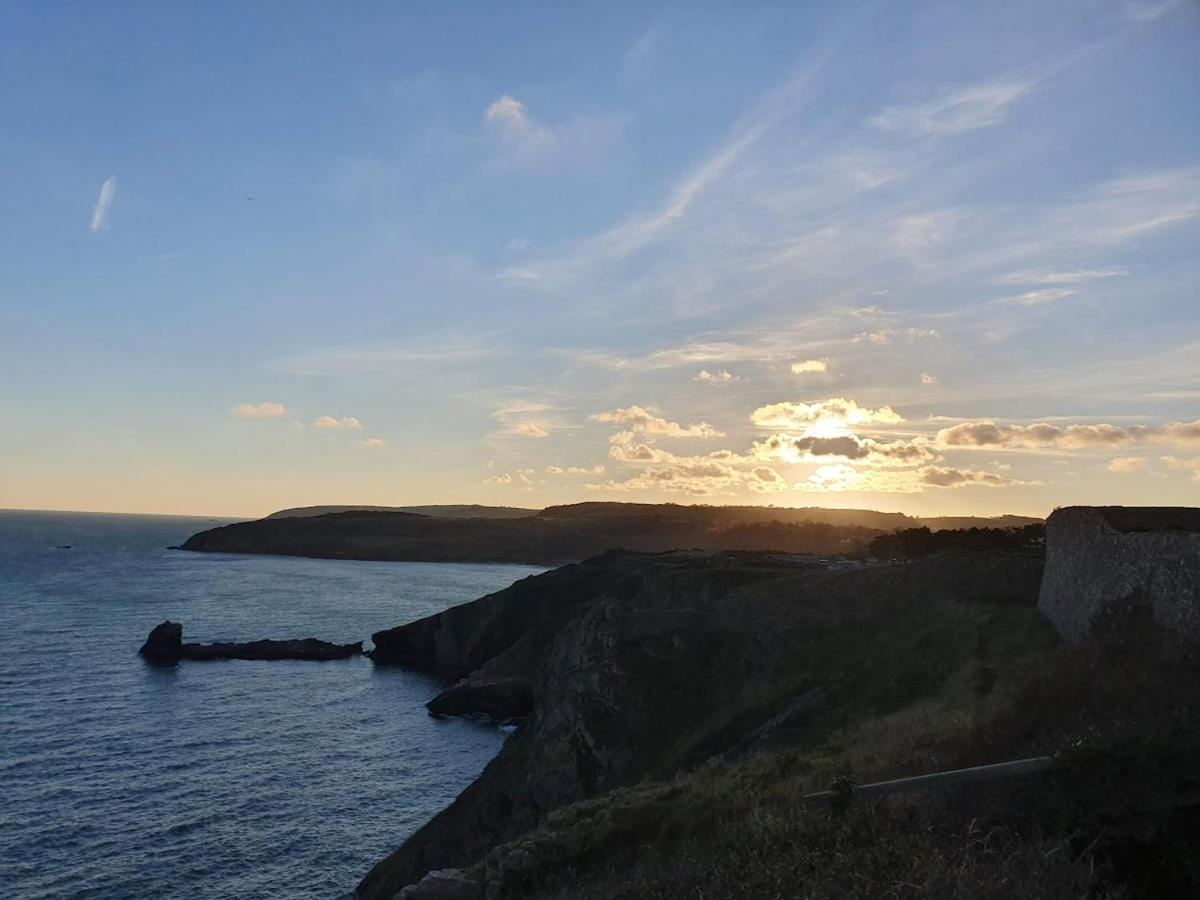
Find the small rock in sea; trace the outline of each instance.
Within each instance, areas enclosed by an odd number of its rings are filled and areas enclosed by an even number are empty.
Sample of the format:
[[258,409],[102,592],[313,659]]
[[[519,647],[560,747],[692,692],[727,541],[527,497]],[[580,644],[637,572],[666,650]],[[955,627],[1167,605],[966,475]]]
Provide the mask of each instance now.
[[482,883],[471,878],[458,869],[442,869],[429,871],[418,883],[405,886],[395,895],[394,900],[482,900],[484,887]]
[[152,662],[159,663],[171,663],[176,662],[180,659],[182,652],[182,625],[168,620],[154,627],[138,652],[142,656]]

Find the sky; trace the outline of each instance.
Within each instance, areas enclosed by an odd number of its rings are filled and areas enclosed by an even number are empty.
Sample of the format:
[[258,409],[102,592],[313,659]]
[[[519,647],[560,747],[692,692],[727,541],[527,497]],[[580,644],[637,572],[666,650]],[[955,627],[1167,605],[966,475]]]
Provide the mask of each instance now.
[[922,514],[1035,514],[1073,503],[1200,505],[1200,2],[540,3],[1,3],[0,17],[0,507],[252,516],[289,506],[331,503],[544,505],[589,500],[858,507]]

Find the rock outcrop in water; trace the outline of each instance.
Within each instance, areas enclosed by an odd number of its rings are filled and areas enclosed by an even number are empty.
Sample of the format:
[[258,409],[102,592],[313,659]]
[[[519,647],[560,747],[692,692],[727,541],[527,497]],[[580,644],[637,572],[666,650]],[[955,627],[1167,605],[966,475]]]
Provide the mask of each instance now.
[[293,640],[261,640],[246,642],[223,642],[208,644],[182,643],[182,624],[166,621],[153,628],[138,653],[149,661],[158,664],[173,664],[183,659],[203,661],[236,659],[243,660],[309,660],[320,661],[348,658],[362,653],[362,642],[347,644],[336,644],[312,638]]
[[417,622],[375,634],[375,663],[403,665],[459,681],[431,704],[443,711],[488,713],[494,697],[522,697],[528,683],[529,715],[477,780],[362,880],[357,895],[365,900],[386,900],[432,871],[481,864],[492,848],[527,832],[554,809],[642,779],[665,777],[715,756],[741,755],[790,735],[823,735],[841,725],[847,710],[867,701],[887,712],[935,690],[948,678],[1006,649],[988,647],[987,628],[1001,617],[1036,635],[1052,634],[1034,610],[1042,566],[1040,556],[978,553],[944,554],[908,563],[839,571],[791,564],[779,555],[676,552],[656,555],[612,552],[522,581],[494,594]]
[[1039,599],[1039,608],[1066,639],[1077,642],[1095,636],[1094,624],[1107,616],[1122,616],[1143,609],[1149,613],[1155,625],[1174,635],[1180,642],[1194,648],[1200,645],[1200,509],[1181,507],[1080,507],[1059,508],[1046,521],[1046,568]]

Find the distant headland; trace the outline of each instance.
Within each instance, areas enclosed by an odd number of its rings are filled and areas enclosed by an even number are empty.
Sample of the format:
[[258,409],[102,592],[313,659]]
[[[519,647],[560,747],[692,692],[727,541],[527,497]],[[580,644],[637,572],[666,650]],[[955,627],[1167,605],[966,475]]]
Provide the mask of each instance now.
[[978,528],[1001,529],[1040,524],[1041,519],[1009,515],[994,517],[918,517],[874,510],[590,502],[550,507],[541,510],[467,505],[400,507],[321,506],[281,510],[259,520],[212,528],[190,536],[180,550],[370,560],[461,562],[503,562],[551,565],[578,561],[617,547],[646,553],[688,548],[712,551],[767,551],[832,555],[862,552],[879,536],[911,529],[945,530]]

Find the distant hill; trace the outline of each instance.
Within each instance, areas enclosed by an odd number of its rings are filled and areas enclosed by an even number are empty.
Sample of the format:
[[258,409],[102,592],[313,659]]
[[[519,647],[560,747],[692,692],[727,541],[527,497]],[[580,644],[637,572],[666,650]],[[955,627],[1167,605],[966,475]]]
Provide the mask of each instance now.
[[933,531],[976,528],[1018,528],[1042,523],[1044,520],[1040,518],[1014,515],[1002,515],[993,517],[952,516],[934,517],[922,517],[915,520],[918,524],[927,527]]
[[601,502],[584,502],[575,504],[548,507],[540,513],[543,517],[584,519],[593,518],[640,518],[673,519],[728,524],[741,524],[761,522],[776,522],[788,524],[812,523],[841,526],[852,526],[888,530],[917,526],[921,522],[905,514],[853,509],[831,509],[816,507],[734,506]]
[[[245,522],[204,531],[190,537],[182,549],[209,552],[250,553],[350,559],[558,564],[580,560],[614,548],[654,553],[682,548],[716,551],[741,550],[828,555],[862,552],[877,535],[924,526],[926,521],[902,514],[862,510],[595,502],[555,506],[540,511],[490,507],[452,506],[390,508],[324,507],[285,511],[255,522]],[[958,518],[954,521],[997,528],[998,519]]]
[[435,517],[456,518],[509,519],[521,518],[537,514],[540,510],[527,508],[487,506],[475,504],[454,504],[394,507],[366,505],[334,505],[291,508],[275,512],[264,518],[273,519],[308,517],[355,511],[380,512],[398,512]]

